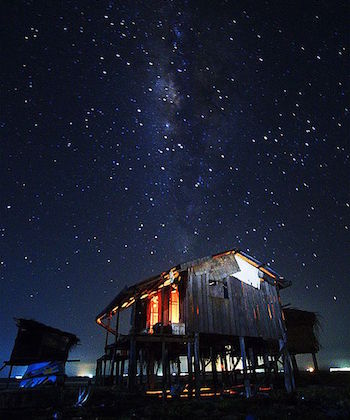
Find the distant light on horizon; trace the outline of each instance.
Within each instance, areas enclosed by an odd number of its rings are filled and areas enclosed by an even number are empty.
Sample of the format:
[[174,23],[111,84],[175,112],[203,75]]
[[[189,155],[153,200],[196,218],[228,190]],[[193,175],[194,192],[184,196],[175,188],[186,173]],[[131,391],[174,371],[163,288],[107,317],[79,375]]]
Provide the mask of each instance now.
[[328,370],[331,372],[350,372],[350,367],[344,367],[340,368],[336,367],[332,367]]
[[86,377],[93,378],[94,375],[93,374],[91,371],[82,370],[78,370],[78,372],[76,374],[77,377]]
[[307,367],[306,370],[307,372],[312,373],[313,373],[315,369],[313,368],[315,367]]
[[93,378],[93,374],[89,372],[82,372],[77,375],[80,377],[86,377]]

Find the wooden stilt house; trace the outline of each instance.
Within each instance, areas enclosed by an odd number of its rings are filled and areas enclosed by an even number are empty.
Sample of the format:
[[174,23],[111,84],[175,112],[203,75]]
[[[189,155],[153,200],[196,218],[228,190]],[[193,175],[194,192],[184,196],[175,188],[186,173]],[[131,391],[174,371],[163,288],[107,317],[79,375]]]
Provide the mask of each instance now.
[[[260,389],[258,383],[270,383],[273,375],[277,373],[279,362],[283,368],[286,388],[290,392],[295,388],[290,360],[286,345],[286,332],[279,291],[291,284],[273,270],[241,251],[233,249],[226,252],[178,265],[165,272],[122,290],[96,318],[97,323],[106,330],[105,354],[97,361],[96,381],[128,387],[132,391],[136,389],[169,398],[177,393],[182,397],[207,394],[214,395],[224,392],[235,393],[242,389],[247,397]],[[119,314],[127,308],[131,308],[131,328],[128,334],[119,334]],[[257,375],[263,375],[262,379],[257,380]]]

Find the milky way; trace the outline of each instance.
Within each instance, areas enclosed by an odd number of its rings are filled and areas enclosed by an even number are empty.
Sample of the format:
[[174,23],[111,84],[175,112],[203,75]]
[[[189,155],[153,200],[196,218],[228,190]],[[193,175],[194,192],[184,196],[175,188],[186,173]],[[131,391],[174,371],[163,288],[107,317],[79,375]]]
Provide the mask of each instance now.
[[349,70],[346,2],[212,2],[198,1],[48,2],[27,1],[2,4],[3,32],[1,143],[1,243],[0,247],[2,359],[7,361],[15,333],[14,316],[28,317],[76,333],[82,340],[75,356],[92,363],[103,351],[103,335],[93,318],[124,287],[181,262],[237,247],[268,263],[293,283],[291,289],[282,292],[282,302],[320,313],[323,327],[321,361],[324,366],[350,363],[348,325],[350,293],[349,278],[349,140],[346,75]]

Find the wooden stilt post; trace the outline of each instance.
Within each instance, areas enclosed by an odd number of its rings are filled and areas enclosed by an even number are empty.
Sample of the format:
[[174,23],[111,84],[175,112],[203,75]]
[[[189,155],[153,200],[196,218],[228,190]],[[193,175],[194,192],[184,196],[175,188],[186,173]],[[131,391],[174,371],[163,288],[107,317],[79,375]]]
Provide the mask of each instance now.
[[187,355],[188,375],[188,392],[189,398],[192,398],[193,387],[193,383],[192,364],[192,349],[191,351],[192,344],[190,340],[187,343]]
[[316,355],[315,353],[312,353],[312,357],[314,366],[314,371],[317,372],[318,372],[319,368],[318,369],[318,364],[317,360]]
[[109,316],[107,321],[107,325],[108,327],[106,330],[105,347],[104,363],[103,374],[102,383],[104,386],[105,382],[106,373],[107,361],[107,350],[109,334],[109,330],[111,318],[111,316]]
[[181,378],[181,369],[180,356],[178,356],[176,360],[177,368],[177,386],[179,390]]
[[136,354],[136,342],[134,334],[133,333],[130,337],[129,357],[128,372],[128,385],[129,391],[134,391],[136,375],[136,365],[137,361]]
[[103,370],[102,385],[105,385],[106,368],[106,353],[103,358]]
[[140,349],[139,351],[139,355],[140,371],[140,384],[142,387],[143,383],[143,372],[144,358],[143,349]]
[[225,377],[226,385],[229,385],[230,379],[228,367],[227,358],[226,350],[225,350],[223,355],[223,359],[225,372]]
[[180,379],[181,373],[181,368],[180,357],[177,357],[176,361],[177,363],[177,374]]
[[251,392],[250,381],[248,377],[247,370],[247,360],[246,355],[245,342],[244,337],[240,336],[239,338],[241,354],[242,361],[243,367],[244,384],[245,388],[245,392],[246,398],[250,398],[251,396]]
[[294,391],[295,390],[295,386],[294,379],[289,353],[286,347],[286,342],[283,337],[279,340],[280,352],[282,354],[283,362],[284,374],[285,386],[288,393],[290,393]]
[[295,384],[293,372],[290,355],[287,346],[287,333],[286,326],[283,320],[279,319],[280,326],[281,330],[281,337],[279,340],[279,352],[282,356],[284,372],[285,387],[288,393],[295,392]]
[[278,375],[278,355],[273,355],[272,366],[273,364],[273,369],[275,377],[279,376]]
[[270,363],[268,357],[268,355],[265,351],[263,354],[263,359],[265,375],[266,377],[269,374],[270,370]]
[[256,357],[254,351],[252,347],[250,347],[248,351],[249,352],[249,356],[251,368],[253,379],[254,383],[256,383]]
[[150,371],[151,359],[149,349],[145,350],[146,369],[146,380],[147,388],[150,389],[151,389],[150,378]]
[[211,346],[210,348],[210,353],[212,369],[212,377],[214,390],[215,394],[217,390],[217,377],[216,360],[217,358],[213,348]]
[[114,380],[114,374],[115,358],[115,354],[114,356],[115,349],[113,352],[113,356],[111,361],[110,362],[110,384],[113,384]]
[[162,397],[164,401],[166,398],[166,382],[167,376],[166,357],[166,344],[163,337],[162,342]]
[[128,385],[129,391],[134,391],[136,377],[137,371],[137,363],[136,346],[135,331],[136,311],[136,307],[137,303],[136,301],[132,307],[132,313],[131,318],[132,320],[131,325],[130,344],[129,351],[128,374]]
[[123,386],[124,382],[124,378],[125,364],[125,360],[124,357],[121,361],[120,378],[120,385]]
[[98,359],[96,364],[95,381],[95,382],[97,385],[101,385],[101,378],[102,372],[101,359]]
[[13,366],[11,363],[9,372],[8,377],[8,378],[6,386],[6,389],[10,388],[9,387],[10,382],[11,378],[12,370],[13,370]]
[[152,391],[153,390],[155,386],[155,382],[154,367],[155,369],[154,357],[151,351],[149,353],[149,387]]
[[226,377],[224,365],[223,355],[224,354],[220,353],[220,359],[221,373],[221,377],[222,383],[225,387],[226,385]]
[[299,374],[299,369],[297,364],[296,357],[293,353],[290,357],[291,357],[291,360],[293,368],[294,374],[297,375]]
[[107,326],[108,328],[106,330],[105,346],[105,351],[106,353],[106,349],[108,344],[109,333],[109,330],[111,318],[109,315],[107,322]]
[[116,378],[116,385],[120,384],[119,383],[120,368],[120,364],[119,355],[116,355],[116,376],[115,374]]
[[273,387],[271,375],[271,367],[268,354],[265,349],[263,352],[263,359],[265,376],[264,380],[266,384],[268,384],[272,389]]
[[116,366],[116,384],[118,381],[119,367],[119,363],[117,357],[117,345],[118,337],[119,321],[119,317],[120,311],[117,311],[115,333],[115,340],[114,344],[113,355],[111,371],[111,378],[112,386],[114,383],[114,366]]
[[231,356],[232,364],[233,380],[234,384],[237,384],[237,375],[236,368],[238,364],[239,358],[238,359],[237,357],[238,361],[235,361],[235,358],[234,353],[235,352],[231,351]]
[[201,364],[202,380],[202,384],[205,384],[206,382],[206,378],[205,365],[206,367],[205,362],[205,358],[203,357],[201,357]]
[[169,355],[169,346],[166,346],[166,353],[165,351],[166,357],[166,376],[167,382],[166,380],[167,385],[167,389],[171,389],[172,381],[171,371],[171,367]]
[[196,398],[199,398],[200,394],[200,369],[199,356],[200,358],[199,351],[199,333],[195,333],[194,340],[194,360],[195,380],[195,388]]

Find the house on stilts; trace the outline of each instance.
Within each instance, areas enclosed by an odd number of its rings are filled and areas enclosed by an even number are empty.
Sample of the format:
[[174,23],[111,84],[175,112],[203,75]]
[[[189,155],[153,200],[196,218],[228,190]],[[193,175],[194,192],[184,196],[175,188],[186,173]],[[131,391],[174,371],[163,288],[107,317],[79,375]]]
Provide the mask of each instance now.
[[[98,314],[96,322],[106,330],[105,352],[97,362],[96,381],[101,384],[113,384],[133,392],[140,391],[169,398],[175,395],[185,397],[242,392],[248,397],[272,383],[272,378],[281,369],[284,373],[284,383],[288,392],[295,390],[292,366],[287,346],[286,325],[279,292],[291,284],[269,267],[259,262],[242,251],[234,249],[225,252],[178,265],[165,272],[122,290],[103,311]],[[120,334],[120,314],[129,309],[131,329],[125,334]]]

